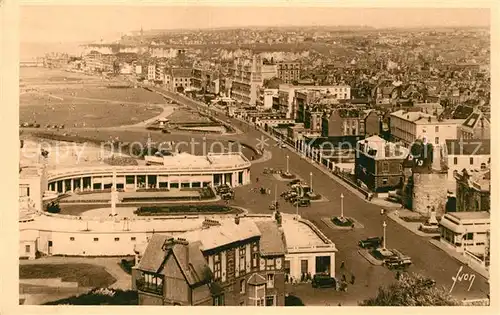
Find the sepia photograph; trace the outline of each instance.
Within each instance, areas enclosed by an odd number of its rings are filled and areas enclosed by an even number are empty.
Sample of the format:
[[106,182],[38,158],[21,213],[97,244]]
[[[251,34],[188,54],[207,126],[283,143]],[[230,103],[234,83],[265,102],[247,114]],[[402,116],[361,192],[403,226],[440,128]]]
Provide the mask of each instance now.
[[375,7],[295,6],[291,3],[278,5],[172,4],[149,4],[69,5],[33,3],[19,5],[19,111],[18,131],[19,170],[18,223],[19,238],[15,245],[19,265],[18,292],[21,306],[95,306],[353,306],[362,313],[364,306],[490,306],[490,225],[492,144],[490,8]]

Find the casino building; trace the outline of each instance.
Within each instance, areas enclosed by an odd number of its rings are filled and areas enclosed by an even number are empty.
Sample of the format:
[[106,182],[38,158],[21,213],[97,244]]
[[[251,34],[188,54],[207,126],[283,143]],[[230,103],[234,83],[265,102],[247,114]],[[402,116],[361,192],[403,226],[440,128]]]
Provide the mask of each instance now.
[[114,166],[106,165],[71,167],[51,170],[47,173],[48,190],[63,193],[79,190],[86,190],[90,191],[111,189],[113,184],[113,173],[116,173],[116,189],[124,191],[133,191],[137,189],[158,188],[173,189],[206,187],[210,185],[227,184],[234,187],[250,183],[250,161],[240,152],[233,153],[210,153],[206,156],[198,156],[185,153],[181,153],[171,156],[167,156],[156,159],[161,159],[162,164],[158,165],[134,166]]

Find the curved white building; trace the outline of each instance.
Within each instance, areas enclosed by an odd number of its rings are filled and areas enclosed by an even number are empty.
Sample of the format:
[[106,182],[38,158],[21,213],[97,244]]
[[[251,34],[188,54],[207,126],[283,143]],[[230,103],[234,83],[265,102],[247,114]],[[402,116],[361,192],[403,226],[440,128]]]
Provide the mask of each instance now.
[[113,184],[113,173],[116,173],[116,188],[125,191],[134,191],[139,188],[166,188],[170,189],[207,187],[211,185],[228,184],[234,187],[250,183],[250,170],[251,162],[240,152],[234,153],[210,153],[206,156],[199,156],[183,153],[161,158],[163,165],[135,166],[115,166],[105,165],[72,167],[49,170],[47,174],[48,189],[61,193],[70,192],[76,190],[98,190],[111,189]]

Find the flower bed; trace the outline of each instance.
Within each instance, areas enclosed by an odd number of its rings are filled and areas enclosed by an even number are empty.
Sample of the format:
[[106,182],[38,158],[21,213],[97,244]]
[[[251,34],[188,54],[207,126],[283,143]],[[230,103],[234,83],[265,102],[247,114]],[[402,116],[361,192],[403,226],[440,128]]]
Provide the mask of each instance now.
[[198,213],[211,214],[218,214],[235,212],[237,210],[228,206],[220,205],[174,205],[170,206],[144,207],[140,207],[133,213],[139,216],[155,216],[160,215],[183,214],[187,213],[192,214]]
[[415,223],[425,223],[427,220],[428,219],[422,216],[400,216],[400,218],[406,222]]
[[101,288],[99,289],[95,289],[85,294],[81,295],[44,303],[44,305],[138,305],[138,296],[137,291],[128,290],[126,291],[111,289],[105,289]]
[[353,225],[353,221],[348,218],[344,217],[344,221],[342,221],[339,217],[335,217],[331,219],[332,223],[336,225],[337,226],[345,227],[349,227]]

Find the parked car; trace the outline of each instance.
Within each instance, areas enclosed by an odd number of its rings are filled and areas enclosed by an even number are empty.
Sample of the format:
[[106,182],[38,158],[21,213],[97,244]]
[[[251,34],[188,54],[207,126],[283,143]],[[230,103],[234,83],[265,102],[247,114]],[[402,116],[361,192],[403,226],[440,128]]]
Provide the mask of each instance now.
[[389,269],[398,268],[405,268],[409,267],[412,263],[411,257],[408,256],[394,249],[390,251],[394,254],[394,255],[386,259],[384,263]]
[[294,201],[294,206],[297,206],[297,202],[299,207],[308,207],[312,204],[311,203],[310,199],[304,198],[299,198]]
[[291,186],[297,184],[298,184],[302,181],[299,179],[295,179],[291,181],[290,181],[288,185]]
[[336,287],[336,279],[326,274],[316,274],[313,276],[312,283],[312,287],[315,288],[327,288]]
[[359,241],[358,244],[361,248],[377,248],[382,244],[383,240],[383,238],[379,237],[369,237],[369,238],[362,240]]

